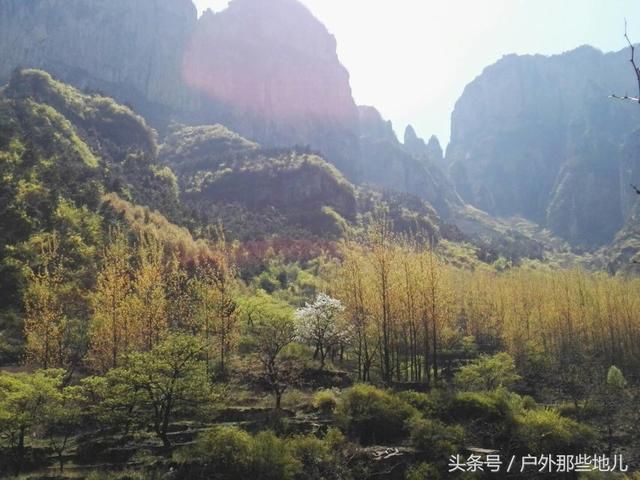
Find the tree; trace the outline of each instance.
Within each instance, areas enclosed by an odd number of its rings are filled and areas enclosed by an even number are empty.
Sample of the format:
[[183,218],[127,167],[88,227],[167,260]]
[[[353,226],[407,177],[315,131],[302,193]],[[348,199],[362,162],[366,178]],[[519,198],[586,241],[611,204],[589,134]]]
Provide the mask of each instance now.
[[611,98],[614,98],[622,100],[630,100],[637,103],[640,103],[640,69],[637,65],[635,57],[635,46],[631,41],[628,35],[627,28],[627,23],[625,19],[625,31],[624,36],[630,48],[630,63],[634,70],[634,72],[638,86],[638,97],[631,97],[626,94],[622,97],[612,93]]
[[370,264],[366,254],[359,245],[351,243],[346,245],[342,252],[344,258],[338,281],[338,290],[341,294],[345,307],[345,315],[350,322],[351,338],[351,345],[357,358],[358,372],[358,379],[362,381],[370,381],[371,369],[378,354],[380,344],[377,340],[377,331],[371,310],[370,296],[375,294],[371,291],[368,272]]
[[314,358],[320,358],[320,370],[324,370],[327,355],[331,349],[345,342],[349,335],[349,329],[341,318],[344,308],[341,302],[321,292],[312,304],[308,303],[295,312],[297,337],[302,341],[311,344],[315,349]]
[[115,380],[123,383],[126,390],[137,393],[139,403],[138,412],[144,419],[148,419],[154,431],[165,447],[170,447],[171,443],[168,434],[170,423],[177,411],[197,410],[208,402],[214,401],[215,397],[208,387],[205,365],[202,359],[205,347],[196,338],[186,335],[176,334],[169,336],[156,346],[149,352],[135,353],[130,356],[128,366],[115,370],[112,374]]
[[59,404],[65,370],[39,370],[32,374],[18,374],[0,373],[0,439],[4,441],[13,452],[12,456],[16,475],[19,475],[23,465],[26,446],[25,441],[30,433],[34,433],[37,428],[45,425]]
[[83,408],[89,418],[98,425],[105,426],[121,432],[125,435],[129,433],[132,427],[147,427],[145,415],[141,412],[143,405],[143,393],[140,387],[133,377],[133,372],[129,369],[121,367],[107,371],[103,376],[92,376],[82,379],[80,383],[84,404]]
[[46,265],[38,272],[32,272],[24,296],[25,315],[24,320],[24,330],[26,341],[27,360],[29,364],[39,366],[45,369],[52,368],[61,368],[67,365],[67,357],[65,341],[67,326],[67,320],[60,292],[62,285],[62,279],[60,269],[55,265]]
[[82,388],[75,386],[66,386],[62,388],[58,388],[57,392],[52,397],[44,413],[43,424],[44,431],[51,449],[57,456],[60,472],[64,471],[65,455],[69,446],[69,441],[83,423],[83,414],[82,407],[83,403]]
[[24,333],[26,341],[27,364],[45,369],[52,368],[65,368],[70,374],[80,361],[86,350],[85,330],[80,321],[74,317],[77,313],[77,304],[82,302],[83,292],[76,287],[74,281],[69,279],[74,275],[65,266],[65,259],[61,250],[59,237],[56,233],[31,239],[31,242],[39,246],[38,265],[28,268],[28,283],[23,296],[24,306]]
[[298,362],[284,354],[284,349],[296,340],[296,328],[291,309],[275,300],[263,305],[259,312],[254,312],[253,325],[250,330],[254,339],[257,359],[261,367],[261,377],[275,397],[275,408],[280,410],[282,396],[296,375],[296,371],[298,367]]
[[507,352],[502,352],[492,356],[482,356],[471,364],[461,368],[455,377],[455,381],[462,389],[469,390],[483,390],[490,391],[500,387],[509,388],[520,378],[516,371],[514,360]]
[[621,370],[615,366],[611,366],[607,372],[606,381],[603,392],[603,401],[605,417],[607,425],[607,431],[608,453],[610,456],[613,451],[614,441],[614,433],[619,417],[620,411],[627,402],[628,398],[627,386],[627,382]]
[[132,290],[131,271],[129,265],[131,251],[123,231],[117,230],[112,233],[111,241],[103,256],[102,268],[98,275],[96,288],[91,299],[93,313],[90,324],[90,344],[89,361],[96,370],[103,371],[118,367],[120,361],[133,350],[131,340],[133,332],[130,315],[130,305]]
[[238,329],[238,306],[232,295],[235,279],[234,269],[230,266],[225,249],[224,244],[220,244],[218,253],[212,258],[203,259],[197,269],[197,274],[192,283],[192,289],[196,305],[197,331],[204,341],[207,348],[206,353],[207,373],[209,374],[210,357],[212,353],[218,356],[217,369],[219,373],[226,374],[228,358],[237,339]]
[[131,321],[130,337],[135,344],[136,349],[149,352],[166,334],[168,327],[168,322],[165,275],[163,261],[163,246],[159,241],[151,236],[141,235],[139,239],[138,256],[138,266],[133,275],[131,299],[129,303],[130,307],[127,313],[130,317]]

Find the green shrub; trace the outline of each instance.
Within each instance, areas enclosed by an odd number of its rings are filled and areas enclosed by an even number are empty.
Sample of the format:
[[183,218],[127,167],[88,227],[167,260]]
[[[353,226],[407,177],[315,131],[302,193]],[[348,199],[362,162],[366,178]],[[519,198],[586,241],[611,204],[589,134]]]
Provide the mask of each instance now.
[[407,472],[406,476],[406,480],[439,480],[443,478],[436,467],[427,463],[421,463],[411,467]]
[[310,436],[298,436],[291,438],[288,442],[288,446],[293,457],[300,465],[302,469],[298,474],[298,478],[311,479],[336,478],[332,475],[333,467],[333,455],[327,443],[319,438]]
[[415,408],[392,393],[369,385],[359,384],[346,391],[338,409],[338,413],[341,424],[348,434],[359,439],[364,444],[392,441],[402,437],[407,433],[406,421],[417,413]]
[[343,433],[339,429],[334,427],[330,427],[327,431],[325,435],[324,440],[328,447],[332,451],[341,451],[346,444],[347,444],[347,440]]
[[337,405],[337,398],[335,394],[332,390],[320,390],[315,394],[313,403],[314,407],[321,411],[323,413],[332,413],[336,409]]
[[500,397],[494,392],[464,392],[455,396],[453,400],[449,411],[452,418],[460,420],[472,418],[476,419],[495,420],[500,420],[504,418],[508,412],[505,411],[505,404]]
[[[292,450],[287,441],[279,438],[272,432],[262,432],[253,437],[248,433],[236,427],[216,427],[199,436],[194,446],[184,448],[174,453],[174,458],[180,465],[180,470],[186,477],[211,478],[230,480],[240,478],[250,478],[254,480],[293,480],[298,473],[302,471],[302,464],[292,454]],[[297,452],[303,451],[299,440]]]
[[446,418],[447,412],[452,401],[452,394],[445,390],[435,389],[427,394],[413,391],[407,391],[398,393],[398,397],[405,401],[414,407],[425,416],[430,417],[439,417]]
[[446,460],[449,456],[460,452],[464,441],[464,430],[459,426],[448,426],[437,420],[427,419],[419,417],[414,417],[409,421],[411,444],[430,460],[441,461]]
[[286,480],[293,479],[300,472],[302,467],[299,461],[294,458],[289,447],[285,441],[279,438],[273,432],[262,432],[254,437],[253,446],[253,474],[252,478],[256,480]]
[[502,352],[492,356],[482,356],[472,363],[460,369],[455,378],[455,382],[458,387],[464,390],[481,391],[487,391],[494,390],[501,387],[508,388],[512,386],[520,378],[517,372],[513,358],[508,353]]
[[253,439],[248,433],[235,427],[216,427],[199,436],[195,446],[177,451],[175,457],[179,463],[203,462],[207,464],[211,471],[218,472],[229,477],[249,475],[252,471]]
[[594,438],[594,433],[590,428],[572,419],[564,417],[555,409],[536,409],[534,410],[525,410],[516,417],[516,431],[517,439],[523,453],[537,455],[552,452],[556,454],[581,453],[589,448]]

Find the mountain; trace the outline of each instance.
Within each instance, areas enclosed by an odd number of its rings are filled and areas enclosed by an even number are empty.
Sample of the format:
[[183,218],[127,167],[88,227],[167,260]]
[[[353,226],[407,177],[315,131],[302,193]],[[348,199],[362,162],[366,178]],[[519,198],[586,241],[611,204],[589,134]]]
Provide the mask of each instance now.
[[[402,146],[379,116],[363,115],[353,101],[348,72],[337,57],[335,37],[297,0],[233,0],[226,10],[216,13],[208,11],[199,18],[190,0],[142,0],[134,2],[119,0],[40,0],[34,1],[0,0],[0,55],[4,60],[0,69],[0,82],[7,81],[12,71],[19,66],[45,69],[61,80],[84,90],[102,92],[133,108],[164,136],[174,122],[186,125],[222,125],[265,148],[307,146],[333,164],[353,183],[367,183],[416,195],[431,202],[446,216],[450,203],[458,201],[451,187],[436,166],[440,166],[439,144],[432,139],[427,155]],[[380,125],[380,136],[374,131]]]
[[360,118],[360,147],[363,160],[362,181],[383,188],[411,194],[426,200],[445,218],[450,217],[454,208],[463,204],[447,177],[437,164],[437,159],[430,158],[426,145],[424,152],[414,151],[399,142],[390,121],[385,121],[379,112],[373,107],[361,106],[359,110]]
[[[97,95],[86,95],[41,71],[23,70],[14,73],[8,85],[0,90],[0,228],[0,296],[4,301],[0,309],[0,331],[13,333],[7,338],[20,339],[22,328],[19,320],[22,290],[27,281],[28,266],[38,269],[40,259],[48,255],[73,272],[79,285],[89,285],[94,277],[97,259],[110,229],[120,219],[120,213],[111,208],[106,193],[120,205],[146,205],[175,221],[180,218],[177,180],[171,171],[157,163],[155,134],[141,117],[109,98]],[[19,354],[10,347],[7,353],[0,348],[0,356]],[[141,212],[143,218],[151,216],[150,209]]]
[[232,237],[248,240],[253,238],[274,235],[317,235],[336,238],[344,235],[348,221],[354,222],[356,215],[356,200],[354,188],[336,168],[317,155],[302,149],[267,149],[245,139],[221,125],[175,127],[160,149],[160,160],[176,171],[183,191],[182,199],[189,208],[197,212],[197,216],[212,224],[222,222]]
[[358,155],[357,144],[358,112],[352,96],[348,72],[340,62],[336,52],[336,40],[305,6],[296,0],[233,0],[226,9],[218,13],[208,11],[199,19],[184,57],[184,80],[190,88],[202,94],[208,101],[202,108],[199,123],[221,123],[245,136],[266,146],[309,145],[320,151],[350,178],[357,179],[360,170],[354,160]]
[[405,130],[404,135],[404,147],[413,157],[426,159],[443,170],[445,167],[444,153],[438,138],[435,135],[431,136],[428,142],[419,137],[412,126],[408,125]]
[[128,103],[158,127],[170,113],[191,108],[194,100],[186,90],[182,80],[183,53],[197,23],[197,11],[190,0],[30,0],[0,0],[0,56],[3,60],[0,65],[0,84],[4,84],[16,67],[31,67],[46,70],[59,79],[82,89],[104,92],[124,103]]
[[629,102],[616,101],[607,97],[612,93],[634,92],[634,74],[629,68],[628,51],[605,54],[590,47],[581,47],[570,52],[553,56],[507,56],[485,70],[467,86],[452,115],[452,135],[446,159],[452,181],[465,201],[493,215],[506,217],[519,216],[538,223],[573,244],[591,248],[608,244],[624,224],[635,198],[629,184],[638,181],[638,156],[625,155],[623,147],[640,124],[640,107]]
[[266,146],[312,145],[352,178],[358,175],[357,110],[351,94],[348,73],[337,58],[335,37],[297,0],[235,0],[221,13],[206,12],[199,20],[192,0],[90,0],[40,0],[34,1],[0,0],[0,83],[4,83],[16,67],[42,68],[63,81],[85,90],[104,92],[138,111],[155,127],[163,131],[174,120],[189,124],[221,123]]

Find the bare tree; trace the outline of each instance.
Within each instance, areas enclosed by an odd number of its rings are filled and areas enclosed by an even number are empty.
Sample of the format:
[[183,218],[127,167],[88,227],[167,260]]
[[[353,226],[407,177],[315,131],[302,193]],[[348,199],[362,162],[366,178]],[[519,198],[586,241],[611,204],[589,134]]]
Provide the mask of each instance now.
[[624,35],[627,42],[629,44],[631,56],[630,61],[631,65],[633,66],[637,81],[638,87],[638,97],[631,97],[626,94],[624,96],[620,96],[613,94],[609,97],[622,100],[628,100],[640,103],[640,71],[635,60],[635,47],[629,38],[627,28],[627,22],[625,18],[625,33]]

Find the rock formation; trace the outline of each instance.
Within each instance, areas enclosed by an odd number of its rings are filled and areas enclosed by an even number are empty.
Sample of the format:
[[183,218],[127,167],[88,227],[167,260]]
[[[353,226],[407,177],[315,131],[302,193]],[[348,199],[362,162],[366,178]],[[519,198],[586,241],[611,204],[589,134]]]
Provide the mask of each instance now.
[[613,92],[634,92],[634,79],[628,64],[628,51],[605,54],[588,46],[551,57],[510,55],[489,67],[467,87],[456,105],[452,118],[452,135],[447,154],[452,179],[464,200],[494,215],[503,216],[521,216],[539,223],[575,245],[595,246],[609,243],[623,224],[626,209],[622,201],[632,177],[629,168],[625,168],[620,146],[640,124],[640,106],[607,98]]
[[227,9],[218,13],[206,12],[199,21],[185,54],[184,65],[184,81],[194,90],[202,94],[209,100],[202,117],[206,124],[214,120],[226,125],[245,136],[266,146],[309,145],[321,152],[352,178],[356,176],[353,160],[357,155],[357,110],[352,97],[348,72],[341,64],[336,54],[336,40],[308,9],[296,0],[233,0]]
[[152,122],[159,124],[169,112],[186,109],[190,101],[181,78],[182,55],[197,21],[197,11],[190,0],[29,0],[0,0],[0,56],[3,60],[0,65],[0,83],[5,83],[16,67],[32,67],[44,69],[60,79],[82,89],[102,91],[120,101],[129,103]]
[[427,144],[422,138],[418,137],[414,129],[411,125],[408,125],[405,130],[404,137],[404,148],[412,155],[417,158],[426,158],[440,167],[445,169],[444,154],[438,138],[434,135],[432,135]]
[[372,107],[359,107],[360,113],[360,141],[362,157],[362,180],[367,183],[380,186],[384,188],[412,194],[428,201],[435,207],[439,214],[446,218],[452,213],[452,207],[462,204],[453,187],[440,168],[426,155],[420,156],[420,152],[416,150],[417,156],[411,153],[398,141],[390,121],[385,121],[377,110]]

